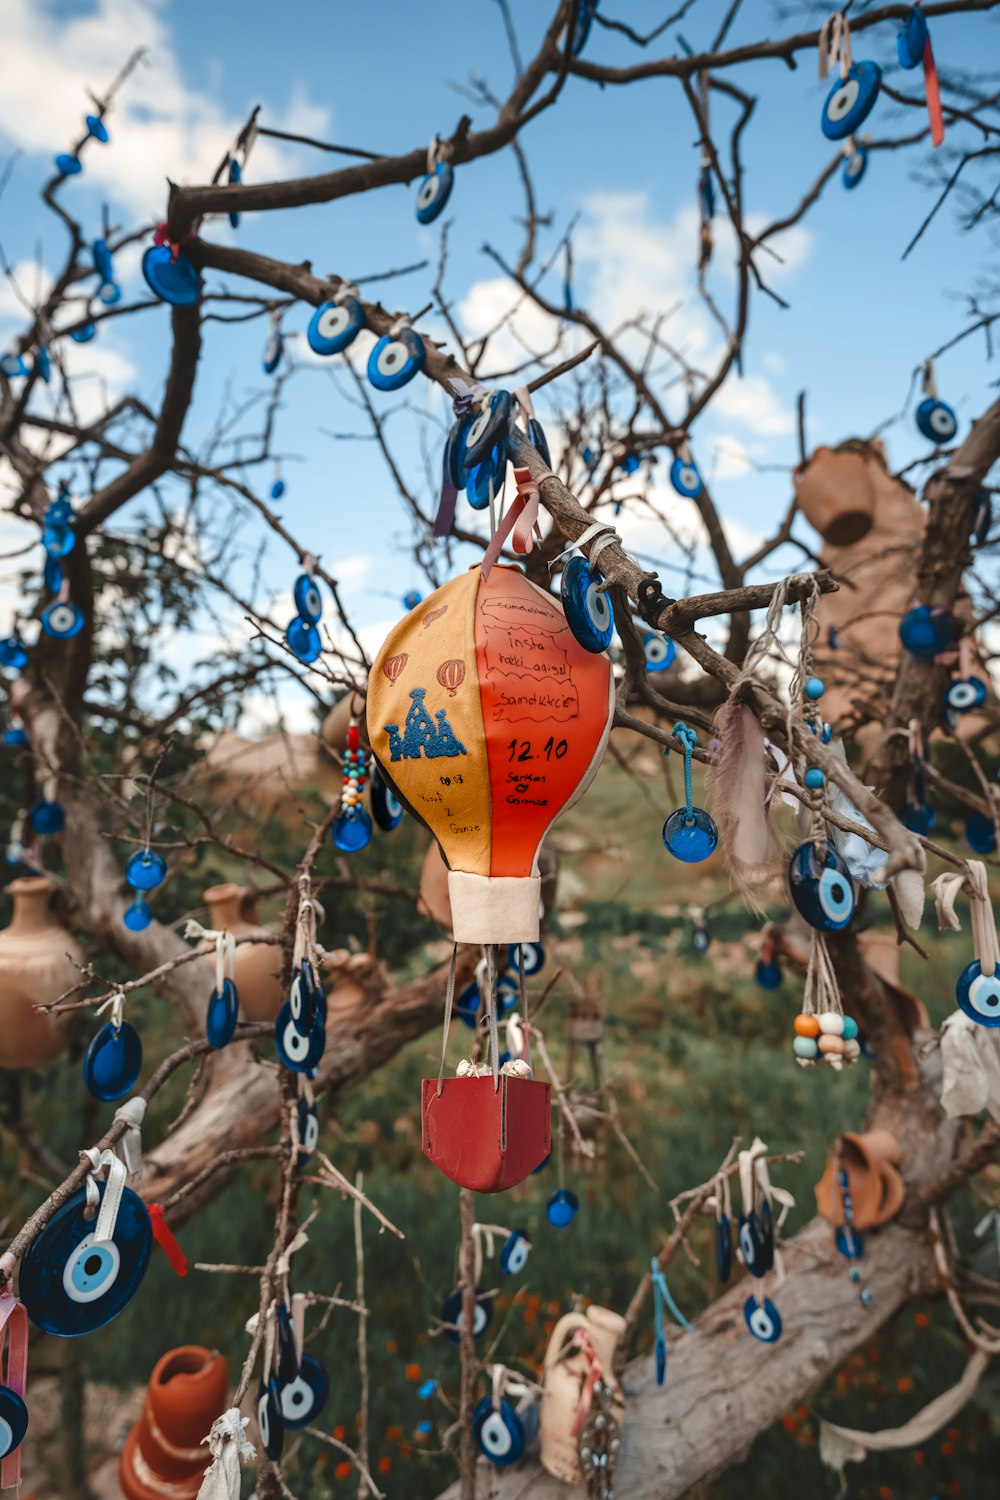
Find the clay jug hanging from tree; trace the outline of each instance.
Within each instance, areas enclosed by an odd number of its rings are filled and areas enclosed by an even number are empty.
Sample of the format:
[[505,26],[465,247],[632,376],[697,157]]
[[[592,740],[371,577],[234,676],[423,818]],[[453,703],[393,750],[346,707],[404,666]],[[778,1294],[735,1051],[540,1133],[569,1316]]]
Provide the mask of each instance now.
[[126,1438],[119,1463],[119,1481],[126,1500],[159,1500],[168,1495],[177,1500],[195,1500],[212,1455],[202,1440],[227,1406],[228,1374],[225,1358],[201,1346],[187,1346],[169,1351],[158,1361],[150,1379],[141,1416]]
[[[253,943],[238,945],[235,952],[234,976],[242,1012],[247,1021],[274,1021],[284,999],[280,975],[282,959],[280,946],[273,943]],[[254,898],[247,889],[234,883],[226,883],[206,889],[202,894],[210,913],[210,927],[216,930],[225,929],[238,938],[267,934],[267,930],[258,921]],[[208,958],[214,966],[214,951]]]
[[839,547],[848,546],[862,539],[872,527],[875,507],[875,488],[867,455],[858,448],[846,445],[835,450],[822,446],[816,449],[807,463],[792,472],[798,507],[809,522],[829,544]]
[[0,1068],[38,1068],[63,1052],[66,1042],[64,1022],[33,1009],[36,1004],[53,1001],[79,981],[85,956],[82,949],[48,905],[57,885],[47,876],[17,878],[7,886],[15,907],[10,925],[0,933]]
[[625,1318],[613,1311],[594,1304],[584,1312],[570,1312],[558,1321],[550,1338],[543,1366],[543,1393],[540,1411],[541,1464],[550,1474],[568,1484],[578,1485],[583,1482],[579,1451],[579,1430],[582,1425],[581,1403],[589,1401],[592,1382],[597,1378],[610,1390],[612,1415],[620,1431],[624,1413],[624,1401],[620,1386],[613,1372],[617,1348],[626,1328]]

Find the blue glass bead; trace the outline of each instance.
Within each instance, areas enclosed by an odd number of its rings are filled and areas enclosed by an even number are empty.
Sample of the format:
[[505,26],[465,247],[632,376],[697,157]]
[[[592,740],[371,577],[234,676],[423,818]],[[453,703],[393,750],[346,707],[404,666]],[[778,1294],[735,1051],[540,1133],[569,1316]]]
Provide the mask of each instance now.
[[135,889],[143,892],[155,889],[165,880],[167,872],[166,862],[162,855],[147,848],[136,852],[126,861],[125,872],[126,881]]
[[418,1399],[425,1400],[431,1399],[435,1394],[438,1387],[438,1383],[436,1379],[427,1379],[420,1383],[417,1388],[416,1393]]
[[487,459],[467,470],[466,493],[470,505],[476,510],[486,510],[489,506],[491,492],[495,500],[499,495],[505,483],[507,460],[507,445],[505,440],[495,445]]
[[78,328],[71,330],[69,335],[72,341],[78,344],[85,344],[93,340],[96,335],[97,330],[96,326],[93,322],[89,322]]
[[[228,164],[227,177],[229,185],[239,185],[242,180],[242,173],[239,161],[235,158],[231,157]],[[228,216],[231,227],[235,229],[239,227],[241,215],[238,211],[230,211]]]
[[873,1303],[873,1294],[867,1288],[860,1291],[859,1298],[863,1306],[867,1308],[871,1307]]
[[128,930],[137,932],[146,930],[154,918],[151,907],[143,900],[137,898],[131,904],[127,906],[123,914],[123,923]]
[[968,813],[965,831],[967,842],[974,852],[985,855],[993,852],[997,846],[997,832],[993,819],[975,810]]
[[700,926],[694,928],[692,934],[692,943],[696,953],[703,954],[708,950],[711,940],[708,930]]
[[274,374],[281,362],[283,352],[283,337],[280,328],[274,327],[268,338],[262,356],[262,368],[265,374]]
[[323,1363],[307,1352],[303,1352],[293,1379],[287,1383],[282,1383],[280,1396],[285,1428],[294,1431],[299,1430],[313,1423],[325,1405],[329,1394],[329,1378]]
[[459,1018],[470,1028],[475,1029],[481,1000],[478,984],[474,980],[461,991],[456,1000],[456,1008]]
[[280,1062],[287,1068],[293,1071],[311,1074],[319,1064],[325,1050],[325,1028],[321,1013],[317,1015],[311,1030],[307,1033],[301,1030],[292,1016],[290,1004],[287,1000],[281,1007],[275,1022],[275,1044]]
[[49,594],[54,596],[60,592],[63,580],[62,570],[57,559],[47,555],[43,571],[43,579],[44,585]]
[[640,467],[640,460],[636,454],[628,454],[622,461],[620,465],[621,471],[628,476],[638,471]]
[[576,1195],[568,1189],[559,1188],[548,1199],[545,1210],[547,1220],[554,1228],[561,1229],[567,1227],[575,1218],[579,1210],[579,1201]]
[[[863,1248],[860,1236],[848,1224],[838,1227],[835,1238],[837,1249],[842,1256],[849,1259],[858,1259],[862,1254]],[[860,1270],[855,1277],[853,1269],[851,1278],[860,1280]]]
[[68,555],[74,548],[76,541],[76,535],[72,527],[63,525],[51,526],[43,527],[42,542],[48,557],[57,559]]
[[422,602],[422,595],[415,590],[411,590],[403,597],[402,601],[403,607],[410,611]]
[[[462,1318],[462,1303],[463,1297],[461,1288],[456,1288],[446,1299],[441,1308],[440,1319],[445,1326],[442,1330],[444,1337],[457,1345],[460,1341]],[[492,1300],[481,1287],[477,1287],[475,1308],[473,1322],[473,1337],[479,1339],[491,1321],[493,1308]]]
[[979,960],[973,960],[962,971],[956,984],[956,998],[959,1006],[966,1015],[977,1024],[991,1028],[1000,1027],[1000,969],[992,976],[983,975]]
[[9,747],[20,747],[27,746],[29,742],[26,730],[21,725],[11,725],[3,730],[3,743]]
[[378,826],[385,832],[393,831],[401,824],[404,814],[404,810],[395,793],[388,785],[377,764],[373,759],[371,768],[370,799],[372,814]]
[[863,146],[858,145],[846,158],[841,170],[841,179],[843,187],[848,190],[852,190],[858,186],[865,174],[868,163],[868,153]]
[[305,664],[309,664],[318,659],[322,651],[322,645],[318,630],[314,625],[297,616],[289,623],[285,633],[286,642],[295,655]]
[[744,1307],[744,1319],[751,1334],[761,1342],[774,1343],[780,1338],[782,1330],[780,1314],[771,1300],[765,1297],[759,1305],[755,1296],[751,1295],[746,1300]]
[[199,300],[201,287],[198,272],[188,259],[181,253],[173,260],[171,250],[167,245],[157,246],[153,245],[145,251],[142,262],[142,271],[144,278],[156,297],[172,306],[192,306]]
[[519,984],[517,978],[510,973],[501,977],[497,984],[497,1005],[498,1015],[504,1019],[515,1011],[519,1002]]
[[56,168],[62,176],[67,177],[78,175],[82,172],[82,164],[78,156],[72,153],[58,153],[54,159]]
[[500,1268],[505,1274],[512,1275],[520,1274],[524,1270],[530,1254],[531,1246],[524,1229],[513,1229],[501,1249],[500,1260]]
[[552,460],[547,438],[541,423],[533,416],[528,423],[528,438],[547,467],[551,467]]
[[311,625],[317,625],[322,616],[322,597],[314,578],[309,573],[303,573],[296,578],[293,593],[296,610],[300,619]]
[[847,926],[854,914],[855,904],[853,885],[846,864],[831,842],[827,844],[822,860],[812,842],[806,841],[798,846],[790,859],[789,880],[792,899],[798,911],[810,925],[821,931],[838,931]]
[[64,812],[58,801],[48,801],[41,799],[34,804],[29,813],[29,822],[34,832],[43,835],[55,835],[62,831],[64,824]]
[[372,835],[372,824],[369,815],[363,808],[356,807],[350,811],[342,811],[335,820],[332,832],[332,838],[336,847],[344,852],[356,852],[362,849],[370,842]]
[[520,944],[510,944],[508,947],[507,964],[516,973],[520,973],[522,966],[526,976],[532,976],[541,971],[545,963],[545,954],[543,944],[536,942],[529,942]]
[[98,293],[99,299],[104,306],[113,306],[120,302],[122,295],[121,287],[116,283],[112,281],[108,281],[101,286]]
[[730,1276],[732,1267],[732,1228],[728,1215],[723,1212],[717,1220],[716,1229],[715,1257],[718,1280],[723,1283],[727,1282]]
[[777,963],[758,960],[755,969],[755,979],[759,987],[766,990],[774,990],[781,986],[782,978],[782,971]]
[[261,1444],[268,1459],[275,1463],[279,1461],[282,1454],[284,1441],[284,1421],[281,1408],[280,1386],[276,1375],[272,1374],[267,1381],[261,1380],[258,1387],[256,1406],[256,1418]]
[[110,138],[108,130],[102,119],[98,115],[89,114],[84,118],[89,137],[102,144],[107,144]]
[[85,616],[82,610],[71,600],[63,600],[57,599],[42,611],[41,626],[44,633],[53,639],[64,640],[75,638],[84,629]]
[[310,1034],[322,1009],[322,991],[311,963],[304,958],[298,969],[293,975],[289,992],[289,1007],[291,1016],[299,1030],[305,1035]]
[[822,680],[814,676],[810,676],[806,681],[804,688],[804,692],[807,699],[815,701],[821,698],[825,691],[825,685]]
[[919,66],[923,60],[928,38],[928,29],[926,19],[919,4],[913,4],[910,9],[897,35],[897,53],[900,65],[903,69],[910,70]]
[[206,1012],[206,1036],[211,1048],[218,1050],[226,1046],[232,1038],[237,1023],[239,1004],[236,986],[232,979],[226,978],[223,982],[222,990],[213,989]]
[[700,862],[708,857],[717,846],[718,832],[714,821],[708,813],[699,808],[693,808],[689,816],[685,808],[679,808],[668,817],[663,826],[662,835],[664,846],[674,857],[686,863]]
[[0,1385],[0,1459],[5,1459],[16,1451],[26,1435],[29,1420],[27,1408],[22,1398],[10,1386]]
[[970,536],[978,545],[984,543],[989,533],[992,522],[992,504],[989,492],[981,489],[977,494]]
[[432,1433],[433,1429],[432,1423],[425,1419],[420,1421],[416,1424],[415,1431],[421,1435],[428,1436]]
[[138,1033],[128,1021],[122,1021],[117,1031],[113,1022],[106,1022],[90,1041],[84,1061],[84,1079],[88,1091],[99,1100],[110,1102],[120,1098],[131,1091],[138,1077],[142,1064],[142,1044]]
[[498,445],[506,445],[512,406],[512,398],[506,390],[495,390],[490,395],[485,409],[476,410],[465,428],[462,458],[465,468],[469,470],[484,462]]
[[11,636],[0,640],[0,666],[18,670],[22,669],[28,664],[28,651],[18,636]]
[[[528,1438],[522,1417],[509,1402],[502,1398],[496,1407],[490,1394],[480,1400],[473,1413],[472,1428],[477,1446],[486,1459],[496,1468],[506,1468],[521,1459]],[[525,1411],[535,1413],[535,1427],[537,1423],[538,1406],[534,1404]]]
[[696,498],[701,494],[703,483],[700,475],[695,465],[691,461],[676,457],[672,463],[670,473],[671,483],[676,491],[686,498]]
[[271,484],[270,495],[271,500],[279,500],[284,496],[286,489],[285,481],[277,479]]
[[820,789],[824,786],[826,778],[824,772],[818,768],[810,768],[805,772],[804,779],[806,787],[812,790],[816,790]]
[[315,354],[326,356],[341,352],[351,344],[365,325],[363,308],[356,298],[348,294],[343,294],[336,300],[326,301],[317,307],[310,320],[307,330],[307,342]]
[[23,358],[19,355],[14,353],[7,353],[0,358],[0,371],[9,379],[22,378],[28,374],[28,369]]

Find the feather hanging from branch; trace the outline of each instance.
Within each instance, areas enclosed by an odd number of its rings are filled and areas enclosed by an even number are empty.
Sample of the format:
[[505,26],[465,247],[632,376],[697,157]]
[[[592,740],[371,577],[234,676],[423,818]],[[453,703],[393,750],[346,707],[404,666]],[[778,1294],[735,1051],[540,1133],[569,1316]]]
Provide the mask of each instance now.
[[755,914],[762,912],[761,889],[776,870],[769,857],[770,841],[766,803],[765,744],[760,726],[750,707],[735,693],[728,698],[715,715],[714,726],[719,745],[705,776],[712,812],[726,856],[732,887]]

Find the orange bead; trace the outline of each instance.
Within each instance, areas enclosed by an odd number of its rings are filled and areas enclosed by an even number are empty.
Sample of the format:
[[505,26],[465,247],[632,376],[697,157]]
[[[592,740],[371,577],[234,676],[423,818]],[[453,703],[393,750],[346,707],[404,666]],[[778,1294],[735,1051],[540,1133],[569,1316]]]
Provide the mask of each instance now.
[[824,1033],[819,1037],[818,1044],[819,1050],[825,1054],[844,1054],[845,1044],[842,1037]]
[[805,1037],[814,1038],[818,1036],[820,1031],[818,1019],[815,1015],[800,1014],[795,1018],[794,1027],[796,1034]]

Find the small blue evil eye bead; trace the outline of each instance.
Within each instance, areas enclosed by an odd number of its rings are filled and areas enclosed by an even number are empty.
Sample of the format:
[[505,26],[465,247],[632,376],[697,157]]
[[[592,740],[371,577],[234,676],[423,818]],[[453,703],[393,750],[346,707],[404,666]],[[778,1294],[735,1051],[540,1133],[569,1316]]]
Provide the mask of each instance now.
[[0,371],[9,379],[20,378],[28,375],[28,370],[23,358],[19,354],[7,353],[0,360]]
[[704,927],[698,926],[693,929],[692,938],[692,943],[696,953],[703,954],[708,950],[711,940],[708,930]]
[[478,985],[474,979],[460,993],[456,1001],[456,1009],[459,1017],[465,1025],[472,1029],[476,1028],[481,999]]
[[299,1150],[296,1163],[300,1168],[304,1166],[315,1150],[318,1143],[319,1135],[318,1113],[315,1104],[311,1104],[302,1096],[297,1102],[297,1119],[299,1139]]
[[677,457],[672,462],[670,473],[671,483],[677,492],[687,498],[695,498],[701,493],[703,486],[701,477],[692,461]]
[[612,606],[604,585],[604,577],[581,556],[574,556],[567,564],[561,576],[561,594],[566,619],[577,642],[586,650],[595,654],[605,651],[610,644],[614,631],[614,616]]
[[108,144],[110,137],[106,126],[99,116],[88,114],[85,118],[88,136],[101,144]]
[[18,1448],[26,1435],[28,1424],[28,1411],[23,1399],[15,1392],[7,1386],[0,1385],[0,1460],[4,1459]]
[[318,1018],[308,1034],[301,1032],[291,1013],[290,1003],[286,1001],[281,1007],[275,1022],[275,1044],[279,1059],[283,1066],[295,1072],[310,1072],[318,1065],[325,1049],[325,1029]]
[[23,747],[29,744],[27,733],[22,725],[11,725],[4,729],[2,737],[4,745],[11,747]]
[[313,576],[304,572],[296,579],[294,587],[294,603],[299,618],[308,624],[315,626],[322,618],[322,598],[318,587]]
[[598,0],[577,0],[576,9],[570,40],[570,49],[574,57],[580,55],[586,43],[592,26],[594,15],[597,9]]
[[646,632],[642,638],[647,672],[659,673],[669,669],[676,657],[676,647],[673,639],[656,632]]
[[665,821],[662,831],[662,838],[665,848],[676,858],[686,863],[696,863],[708,858],[718,844],[718,831],[713,819],[705,810],[695,807],[689,813],[686,808],[678,808]]
[[957,435],[958,423],[954,410],[944,402],[930,398],[926,398],[918,405],[915,416],[916,424],[922,435],[935,444],[941,444],[952,440]]
[[567,1228],[573,1221],[579,1212],[579,1200],[573,1192],[564,1188],[558,1188],[549,1198],[546,1204],[545,1212],[547,1221],[554,1227],[558,1229]]
[[165,880],[167,871],[166,862],[162,855],[147,848],[136,852],[126,861],[125,872],[126,881],[136,890],[147,891],[155,889]]
[[302,1356],[295,1374],[291,1380],[281,1385],[281,1404],[285,1428],[294,1431],[312,1424],[326,1403],[329,1393],[329,1379],[326,1369],[318,1359],[306,1352]]
[[395,334],[388,334],[379,339],[372,350],[367,367],[367,373],[370,383],[380,391],[391,392],[403,387],[417,375],[424,363],[425,351],[423,341],[413,329],[405,327]]
[[811,675],[806,681],[804,689],[806,698],[813,701],[820,699],[823,695],[825,691],[825,686],[821,679]]
[[843,187],[848,190],[852,190],[858,186],[865,174],[868,163],[868,153],[863,146],[857,146],[845,159],[841,172],[841,178]]
[[262,357],[262,366],[264,373],[273,374],[280,364],[283,352],[283,338],[280,328],[275,327],[271,332],[265,345]]
[[334,822],[331,835],[334,845],[343,852],[355,853],[366,847],[371,840],[372,834],[372,823],[369,814],[362,808],[355,807],[348,811],[341,812]]
[[755,969],[755,981],[760,988],[771,991],[779,988],[782,982],[782,971],[777,963],[761,960],[757,962]]
[[957,622],[947,611],[919,604],[907,612],[900,623],[899,632],[902,643],[910,654],[922,660],[931,660],[952,646],[958,632]]
[[765,1298],[759,1304],[755,1296],[751,1295],[744,1304],[744,1318],[749,1331],[758,1340],[765,1343],[775,1343],[780,1338],[782,1330],[781,1318],[776,1307],[769,1298]]
[[93,340],[97,331],[96,326],[93,322],[89,322],[81,327],[71,330],[70,335],[71,340],[78,344],[86,344]]
[[42,799],[33,805],[29,813],[29,822],[33,831],[44,836],[50,836],[60,833],[64,827],[65,817],[61,804],[57,801],[49,801]]
[[146,930],[153,920],[153,912],[148,903],[140,898],[136,898],[125,909],[122,920],[124,925],[128,930],[137,932]]
[[304,1034],[310,1033],[314,1025],[319,1009],[319,988],[312,965],[304,959],[292,979],[289,992],[289,1006],[291,1015],[297,1026]]
[[60,558],[69,554],[74,549],[76,538],[73,526],[58,524],[56,525],[47,525],[43,528],[42,542],[48,557]]
[[63,573],[58,560],[47,553],[43,569],[43,584],[50,595],[57,595],[61,589],[63,581]]
[[[227,177],[229,185],[239,185],[243,179],[239,162],[236,158],[231,157],[228,164]],[[231,211],[228,216],[231,227],[235,229],[239,227],[240,215],[238,211]]]
[[284,495],[286,491],[286,487],[285,482],[279,478],[273,481],[270,490],[270,498],[273,500],[280,500]]
[[825,784],[825,774],[820,768],[810,768],[806,770],[804,777],[805,786],[811,790],[820,790]]
[[285,633],[286,642],[294,654],[305,664],[310,664],[318,659],[323,649],[318,631],[314,625],[297,616],[289,623]]
[[389,787],[377,764],[373,758],[370,776],[370,798],[372,814],[377,825],[385,832],[392,832],[401,824],[404,814],[404,810],[394,791]]
[[155,245],[148,247],[143,256],[141,267],[143,276],[151,290],[158,299],[172,306],[191,306],[198,302],[200,294],[200,281],[197,270],[182,253],[173,260],[170,248],[165,245]]
[[640,466],[640,459],[635,453],[626,455],[619,466],[622,473],[629,476],[637,472]]
[[417,590],[412,590],[403,596],[402,602],[405,609],[411,610],[417,607],[422,601],[422,596]]
[[312,315],[307,330],[307,342],[315,354],[329,356],[343,351],[352,343],[364,326],[364,314],[360,302],[353,296],[345,294],[336,299],[322,303]]
[[451,164],[446,161],[439,161],[433,170],[425,176],[418,191],[415,210],[418,222],[425,225],[433,222],[444,209],[452,191],[454,180],[454,173]]
[[739,1214],[738,1241],[741,1254],[746,1268],[751,1275],[758,1278],[764,1275],[768,1267],[765,1263],[767,1258],[764,1252],[761,1230],[756,1213],[751,1210],[750,1214]]
[[944,698],[946,705],[956,713],[965,713],[976,709],[984,702],[987,695],[986,683],[976,675],[968,678],[954,680],[945,691]]
[[[441,1308],[440,1321],[445,1327],[441,1330],[447,1339],[457,1345],[460,1341],[462,1318],[462,1288],[456,1288],[446,1299]],[[477,1287],[475,1308],[473,1322],[473,1337],[477,1339],[483,1334],[491,1321],[493,1308],[492,1300],[481,1287]]]
[[74,638],[82,631],[85,621],[84,612],[71,600],[57,600],[47,607],[41,614],[41,626],[44,633],[52,638],[62,640]]
[[101,285],[98,293],[99,299],[104,306],[113,306],[120,302],[122,295],[121,287],[113,281],[108,281]]
[[33,367],[34,371],[43,382],[48,384],[51,378],[52,364],[51,357],[46,346],[40,346],[34,356]]
[[237,990],[234,981],[226,977],[221,990],[213,989],[206,1012],[206,1038],[213,1049],[220,1050],[226,1046],[232,1038],[237,1024],[239,1005]]
[[416,1395],[419,1400],[429,1400],[435,1395],[438,1389],[438,1383],[436,1379],[430,1378],[420,1383],[416,1390]]
[[993,819],[975,810],[967,816],[965,831],[966,840],[973,851],[979,854],[990,854],[997,848],[997,832]]
[[106,242],[102,237],[92,243],[92,257],[95,270],[101,283],[108,283],[113,281],[113,266],[112,257]]
[[90,1041],[84,1061],[84,1082],[91,1095],[104,1102],[111,1102],[130,1092],[138,1078],[142,1063],[142,1044],[138,1032],[128,1021],[122,1021],[117,1029],[113,1022],[105,1023]]
[[469,503],[474,509],[483,510],[488,509],[491,494],[496,499],[503,487],[506,475],[507,457],[507,445],[505,440],[496,444],[484,461],[468,470],[466,492]]
[[897,53],[900,65],[905,71],[915,68],[922,63],[928,38],[928,29],[926,19],[919,5],[914,3],[897,36]]
[[500,1261],[501,1270],[507,1275],[518,1275],[524,1270],[530,1254],[531,1246],[524,1229],[515,1229],[510,1234],[501,1250]]
[[504,442],[507,437],[513,400],[506,390],[497,390],[490,394],[486,407],[476,413],[465,430],[463,461],[467,471],[484,462],[498,443]]
[[716,1223],[716,1234],[715,1253],[717,1277],[721,1283],[727,1282],[730,1276],[732,1267],[732,1253],[733,1249],[731,1224],[727,1214],[722,1213]]
[[469,418],[465,416],[456,419],[449,431],[444,450],[442,470],[444,485],[450,484],[456,491],[464,490],[468,479],[468,471],[463,459],[466,432],[469,425]]
[[518,974],[522,968],[525,975],[530,977],[538,973],[544,967],[545,959],[544,949],[541,943],[533,942],[527,942],[519,944],[510,944],[508,948],[508,966]]
[[28,663],[28,652],[20,638],[16,634],[0,640],[0,666],[18,670],[23,669]]
[[272,1375],[266,1384],[262,1381],[259,1386],[257,1395],[256,1416],[260,1439],[266,1455],[275,1464],[281,1457],[284,1441],[284,1421],[281,1406],[281,1397],[280,1386],[276,1376]]
[[811,841],[798,845],[792,856],[789,869],[789,882],[793,903],[806,922],[820,931],[840,931],[850,923],[856,909],[853,885],[846,864],[832,844],[828,842],[822,859]]
[[547,438],[541,423],[536,417],[529,418],[527,434],[529,442],[533,445],[547,467],[551,467],[551,456]]
[[970,536],[976,543],[981,545],[986,539],[989,533],[992,521],[992,505],[990,493],[984,489],[979,491],[976,500]]
[[874,107],[881,85],[881,70],[875,62],[863,61],[850,66],[847,77],[837,81],[826,98],[821,112],[821,128],[824,135],[830,140],[842,140],[855,133]]
[[975,959],[962,970],[956,985],[956,996],[959,1007],[972,1020],[980,1025],[991,1028],[1000,1027],[1000,970],[992,976],[983,975],[979,961]]
[[78,156],[72,153],[58,153],[54,159],[57,170],[62,176],[67,177],[78,175],[82,172],[82,164]]
[[498,1405],[494,1407],[492,1396],[485,1396],[480,1400],[473,1413],[472,1428],[477,1446],[486,1459],[497,1468],[504,1468],[517,1462],[525,1449],[525,1433],[519,1414],[507,1401],[501,1398]]
[[904,826],[916,834],[925,836],[931,832],[935,824],[935,814],[933,806],[927,801],[916,801],[908,800],[905,804],[902,819]]

